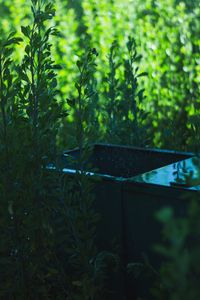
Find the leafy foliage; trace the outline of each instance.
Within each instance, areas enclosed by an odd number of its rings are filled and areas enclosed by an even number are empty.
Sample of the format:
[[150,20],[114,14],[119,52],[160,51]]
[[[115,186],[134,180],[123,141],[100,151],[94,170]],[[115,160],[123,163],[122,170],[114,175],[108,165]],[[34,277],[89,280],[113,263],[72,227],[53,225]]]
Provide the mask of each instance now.
[[[110,70],[106,78],[104,79],[107,85],[104,93],[106,100],[104,106],[104,122],[106,129],[106,133],[107,137],[105,137],[107,141],[117,143],[141,146],[146,144],[147,137],[145,133],[145,126],[143,121],[147,119],[147,113],[145,113],[142,107],[145,98],[144,93],[144,89],[139,89],[139,82],[138,78],[148,75],[144,72],[138,74],[139,68],[136,63],[141,60],[141,56],[137,54],[136,41],[130,36],[127,45],[127,56],[121,60],[119,59],[118,46],[117,41],[114,41],[110,49],[109,58],[109,68]],[[120,77],[120,72],[123,72],[123,77]]]
[[[125,129],[124,139],[122,141],[113,134],[113,140],[109,137],[107,120],[108,107],[113,100],[110,100],[108,84],[104,77],[113,76],[110,62],[108,58],[110,46],[113,42],[118,45],[112,51],[113,58],[118,66],[116,72],[117,85],[124,85],[123,89],[119,87],[121,95],[116,95],[117,105],[115,109],[118,113],[118,119],[122,118],[119,112],[128,110],[128,106],[122,101],[130,101],[131,95],[127,95],[130,91],[128,85],[128,76],[124,82],[125,68],[132,72],[125,61],[130,61],[130,53],[125,46],[128,42],[130,36],[134,36],[138,47],[137,51],[142,54],[140,72],[148,72],[148,77],[140,79],[139,90],[145,88],[145,97],[138,106],[142,115],[138,123],[142,123],[143,130],[139,134],[143,144],[186,150],[194,150],[198,135],[199,89],[199,37],[200,29],[198,20],[200,12],[198,1],[185,1],[170,0],[167,4],[165,0],[152,1],[146,0],[142,2],[125,0],[122,2],[118,0],[112,1],[103,0],[100,4],[95,0],[69,1],[56,0],[57,15],[54,21],[61,33],[61,38],[54,41],[53,54],[57,61],[65,66],[59,73],[59,82],[60,98],[64,99],[67,93],[70,99],[74,97],[73,83],[77,75],[77,70],[74,66],[76,59],[76,55],[82,55],[86,44],[97,49],[99,53],[97,60],[97,71],[94,84],[99,93],[95,97],[98,113],[96,124],[99,132],[91,137],[92,141],[108,140],[114,142],[130,144],[141,143],[135,140],[136,135],[133,131],[133,110],[128,116],[127,121],[122,122]],[[0,2],[2,14],[2,30],[7,33],[10,28],[18,29],[23,21],[28,23],[27,2],[14,0],[12,8],[9,0]],[[67,141],[64,131],[59,141],[61,147],[68,147],[72,145],[71,140]],[[63,124],[64,129],[66,122],[71,129],[71,123],[74,118],[67,118]],[[119,126],[116,126],[115,132],[122,136],[119,132]],[[147,136],[142,137],[148,126]],[[123,107],[118,107],[121,98]],[[119,89],[115,85],[115,90]],[[20,10],[23,5],[24,9]]]
[[60,236],[68,235],[67,239],[69,246],[66,242],[67,249],[65,250],[69,257],[66,267],[70,275],[69,282],[69,299],[75,300],[82,299],[86,300],[101,299],[105,295],[104,284],[106,277],[106,269],[109,262],[115,266],[117,259],[115,255],[106,251],[98,252],[96,245],[96,226],[100,216],[94,210],[94,184],[97,179],[88,174],[87,170],[93,170],[88,161],[90,157],[91,147],[89,143],[89,138],[92,134],[91,130],[95,130],[95,126],[93,126],[93,114],[95,110],[93,108],[93,98],[95,93],[92,88],[92,80],[96,70],[95,58],[98,54],[95,48],[87,50],[77,62],[77,66],[79,71],[75,85],[76,93],[76,98],[67,99],[68,105],[72,108],[74,117],[74,123],[75,143],[78,147],[78,156],[75,161],[71,156],[72,163],[76,173],[70,180],[67,176],[63,178],[64,183],[62,195],[63,203],[64,218],[67,225]]
[[59,272],[55,263],[55,254],[53,248],[55,240],[55,231],[51,218],[55,204],[51,195],[51,186],[56,178],[45,171],[46,165],[55,155],[55,141],[58,122],[63,114],[61,105],[56,101],[56,75],[55,70],[59,68],[54,63],[51,58],[49,39],[50,34],[57,34],[56,30],[50,28],[46,29],[43,23],[53,17],[55,11],[51,3],[45,3],[39,0],[32,1],[33,25],[22,27],[22,32],[27,40],[24,57],[21,64],[15,67],[15,72],[11,57],[14,45],[21,42],[21,38],[15,38],[11,33],[6,40],[1,41],[0,63],[1,71],[1,113],[0,118],[2,126],[1,139],[1,158],[0,162],[1,174],[1,227],[2,239],[0,247],[1,255],[1,269],[6,270],[0,274],[3,287],[1,294],[1,299],[48,299],[52,292],[56,299],[55,285]]
[[166,208],[159,212],[158,217],[164,226],[164,236],[166,243],[162,245],[157,245],[156,250],[166,257],[166,262],[162,266],[160,272],[160,280],[154,292],[155,299],[168,299],[172,300],[185,299],[198,299],[200,294],[199,284],[198,286],[199,271],[199,229],[199,195],[197,195],[190,204],[187,216],[177,218],[175,217],[171,208]]

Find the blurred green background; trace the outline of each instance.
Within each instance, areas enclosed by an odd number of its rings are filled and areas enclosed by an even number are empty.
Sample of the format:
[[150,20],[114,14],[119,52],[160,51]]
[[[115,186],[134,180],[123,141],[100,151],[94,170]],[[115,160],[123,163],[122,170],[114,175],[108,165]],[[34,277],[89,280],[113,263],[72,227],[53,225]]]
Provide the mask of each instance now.
[[[109,54],[113,40],[117,41],[116,60],[120,65],[117,71],[117,79],[122,81],[123,73],[123,66],[119,63],[126,58],[127,52],[126,44],[130,35],[136,40],[138,53],[142,55],[139,67],[141,72],[147,72],[148,76],[140,78],[140,86],[145,88],[145,99],[143,99],[142,108],[146,113],[142,122],[147,125],[146,137],[144,139],[148,141],[145,145],[149,146],[187,150],[196,150],[200,134],[200,119],[199,115],[200,107],[200,91],[199,87],[200,79],[200,2],[196,0],[142,0],[55,0],[56,13],[55,24],[61,32],[61,37],[53,40],[53,51],[54,59],[64,67],[58,72],[60,96],[63,99],[74,96],[74,83],[77,73],[76,63],[78,56],[82,54],[88,46],[95,47],[99,54],[97,60],[97,73],[93,83],[98,92],[94,98],[95,108],[92,113],[94,117],[96,130],[90,141],[104,141],[131,144],[131,139],[109,139],[105,134],[106,130],[105,113],[108,101],[106,94],[107,88],[106,76],[109,72]],[[26,0],[0,0],[0,33],[2,37],[11,30],[15,30],[20,34],[22,25],[27,25],[30,21],[30,3]],[[69,126],[73,119],[73,113],[62,125],[60,137],[60,146],[65,147],[73,146],[73,139],[66,138],[66,134],[74,136]],[[19,46],[16,52],[16,59],[20,59],[23,52],[23,46]],[[115,101],[122,101],[123,107],[127,105],[123,94]]]

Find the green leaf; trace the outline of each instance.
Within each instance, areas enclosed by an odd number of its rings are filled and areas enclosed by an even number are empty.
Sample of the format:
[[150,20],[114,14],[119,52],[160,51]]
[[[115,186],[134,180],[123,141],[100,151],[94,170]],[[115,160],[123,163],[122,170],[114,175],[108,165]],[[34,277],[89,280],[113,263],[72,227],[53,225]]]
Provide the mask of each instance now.
[[14,37],[16,38],[12,38],[8,40],[2,45],[7,46],[14,44],[18,44],[23,41],[22,38],[20,38]]
[[148,76],[148,73],[147,72],[143,72],[139,74],[138,73],[137,78],[140,77]]
[[76,103],[76,99],[74,98],[70,99],[67,99],[67,103],[70,107],[74,107]]
[[173,217],[174,213],[173,214],[173,209],[170,207],[166,207],[160,210],[160,211],[156,213],[156,216],[157,220],[161,221],[163,223],[169,222]]
[[24,27],[26,26],[21,26],[21,31],[24,35],[25,36],[29,38],[30,36],[30,27],[28,26]]

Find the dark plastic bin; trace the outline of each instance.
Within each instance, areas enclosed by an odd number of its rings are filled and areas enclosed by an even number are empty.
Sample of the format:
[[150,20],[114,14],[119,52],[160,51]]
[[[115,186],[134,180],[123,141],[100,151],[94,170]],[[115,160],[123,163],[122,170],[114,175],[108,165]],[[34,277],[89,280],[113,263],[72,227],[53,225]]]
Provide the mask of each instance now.
[[[98,170],[98,174],[103,175],[108,175],[112,176],[117,177],[129,178],[161,167],[167,165],[183,160],[192,156],[191,153],[180,152],[167,150],[163,150],[143,148],[104,144],[95,144],[92,151],[91,155],[90,160],[92,167]],[[68,167],[68,162],[67,158],[69,154],[70,155],[75,158],[78,157],[79,149],[64,151],[62,162],[64,166]]]
[[[130,262],[141,262],[143,252],[148,257],[153,266],[158,266],[160,262],[158,258],[152,250],[152,246],[159,241],[161,229],[159,224],[154,217],[155,212],[164,206],[172,205],[180,214],[184,213],[185,205],[182,196],[188,189],[185,187],[172,186],[174,168],[176,168],[177,163],[184,160],[190,159],[193,155],[190,153],[162,150],[102,144],[95,144],[91,153],[90,161],[92,166],[101,179],[96,183],[95,190],[96,195],[95,204],[95,208],[101,215],[101,220],[97,229],[97,240],[99,249],[104,250],[112,249],[112,242],[117,241],[121,249],[121,258],[124,266]],[[77,158],[80,150],[76,149],[75,150],[65,151],[61,159],[62,172],[66,174],[74,174],[73,166],[69,157]],[[126,299],[136,299],[137,295],[137,287],[125,278],[126,284]],[[123,299],[116,294],[112,299]],[[167,173],[170,177],[166,180]],[[190,192],[195,192],[190,188]],[[93,173],[92,168],[89,172]]]

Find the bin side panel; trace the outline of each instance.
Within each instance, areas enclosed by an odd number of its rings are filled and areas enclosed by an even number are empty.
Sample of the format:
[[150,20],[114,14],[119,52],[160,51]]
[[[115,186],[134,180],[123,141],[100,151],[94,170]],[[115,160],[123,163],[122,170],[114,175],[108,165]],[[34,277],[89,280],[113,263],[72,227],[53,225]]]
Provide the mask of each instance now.
[[[180,216],[185,215],[188,203],[188,199],[183,198],[183,194],[177,191],[173,192],[173,190],[162,188],[144,188],[132,185],[130,189],[125,189],[123,194],[124,206],[124,216],[126,224],[126,240],[125,242],[127,263],[144,263],[144,257],[146,257],[154,269],[158,270],[163,260],[162,256],[155,252],[154,245],[162,243],[162,225],[156,220],[155,215],[160,209],[167,206],[171,206],[175,210],[175,215]],[[128,299],[131,299],[132,295],[136,293],[141,296],[142,295],[146,299],[150,299],[149,291],[154,281],[153,278],[146,276],[144,272],[141,278],[135,279],[129,277],[128,282],[128,292],[129,296]]]

